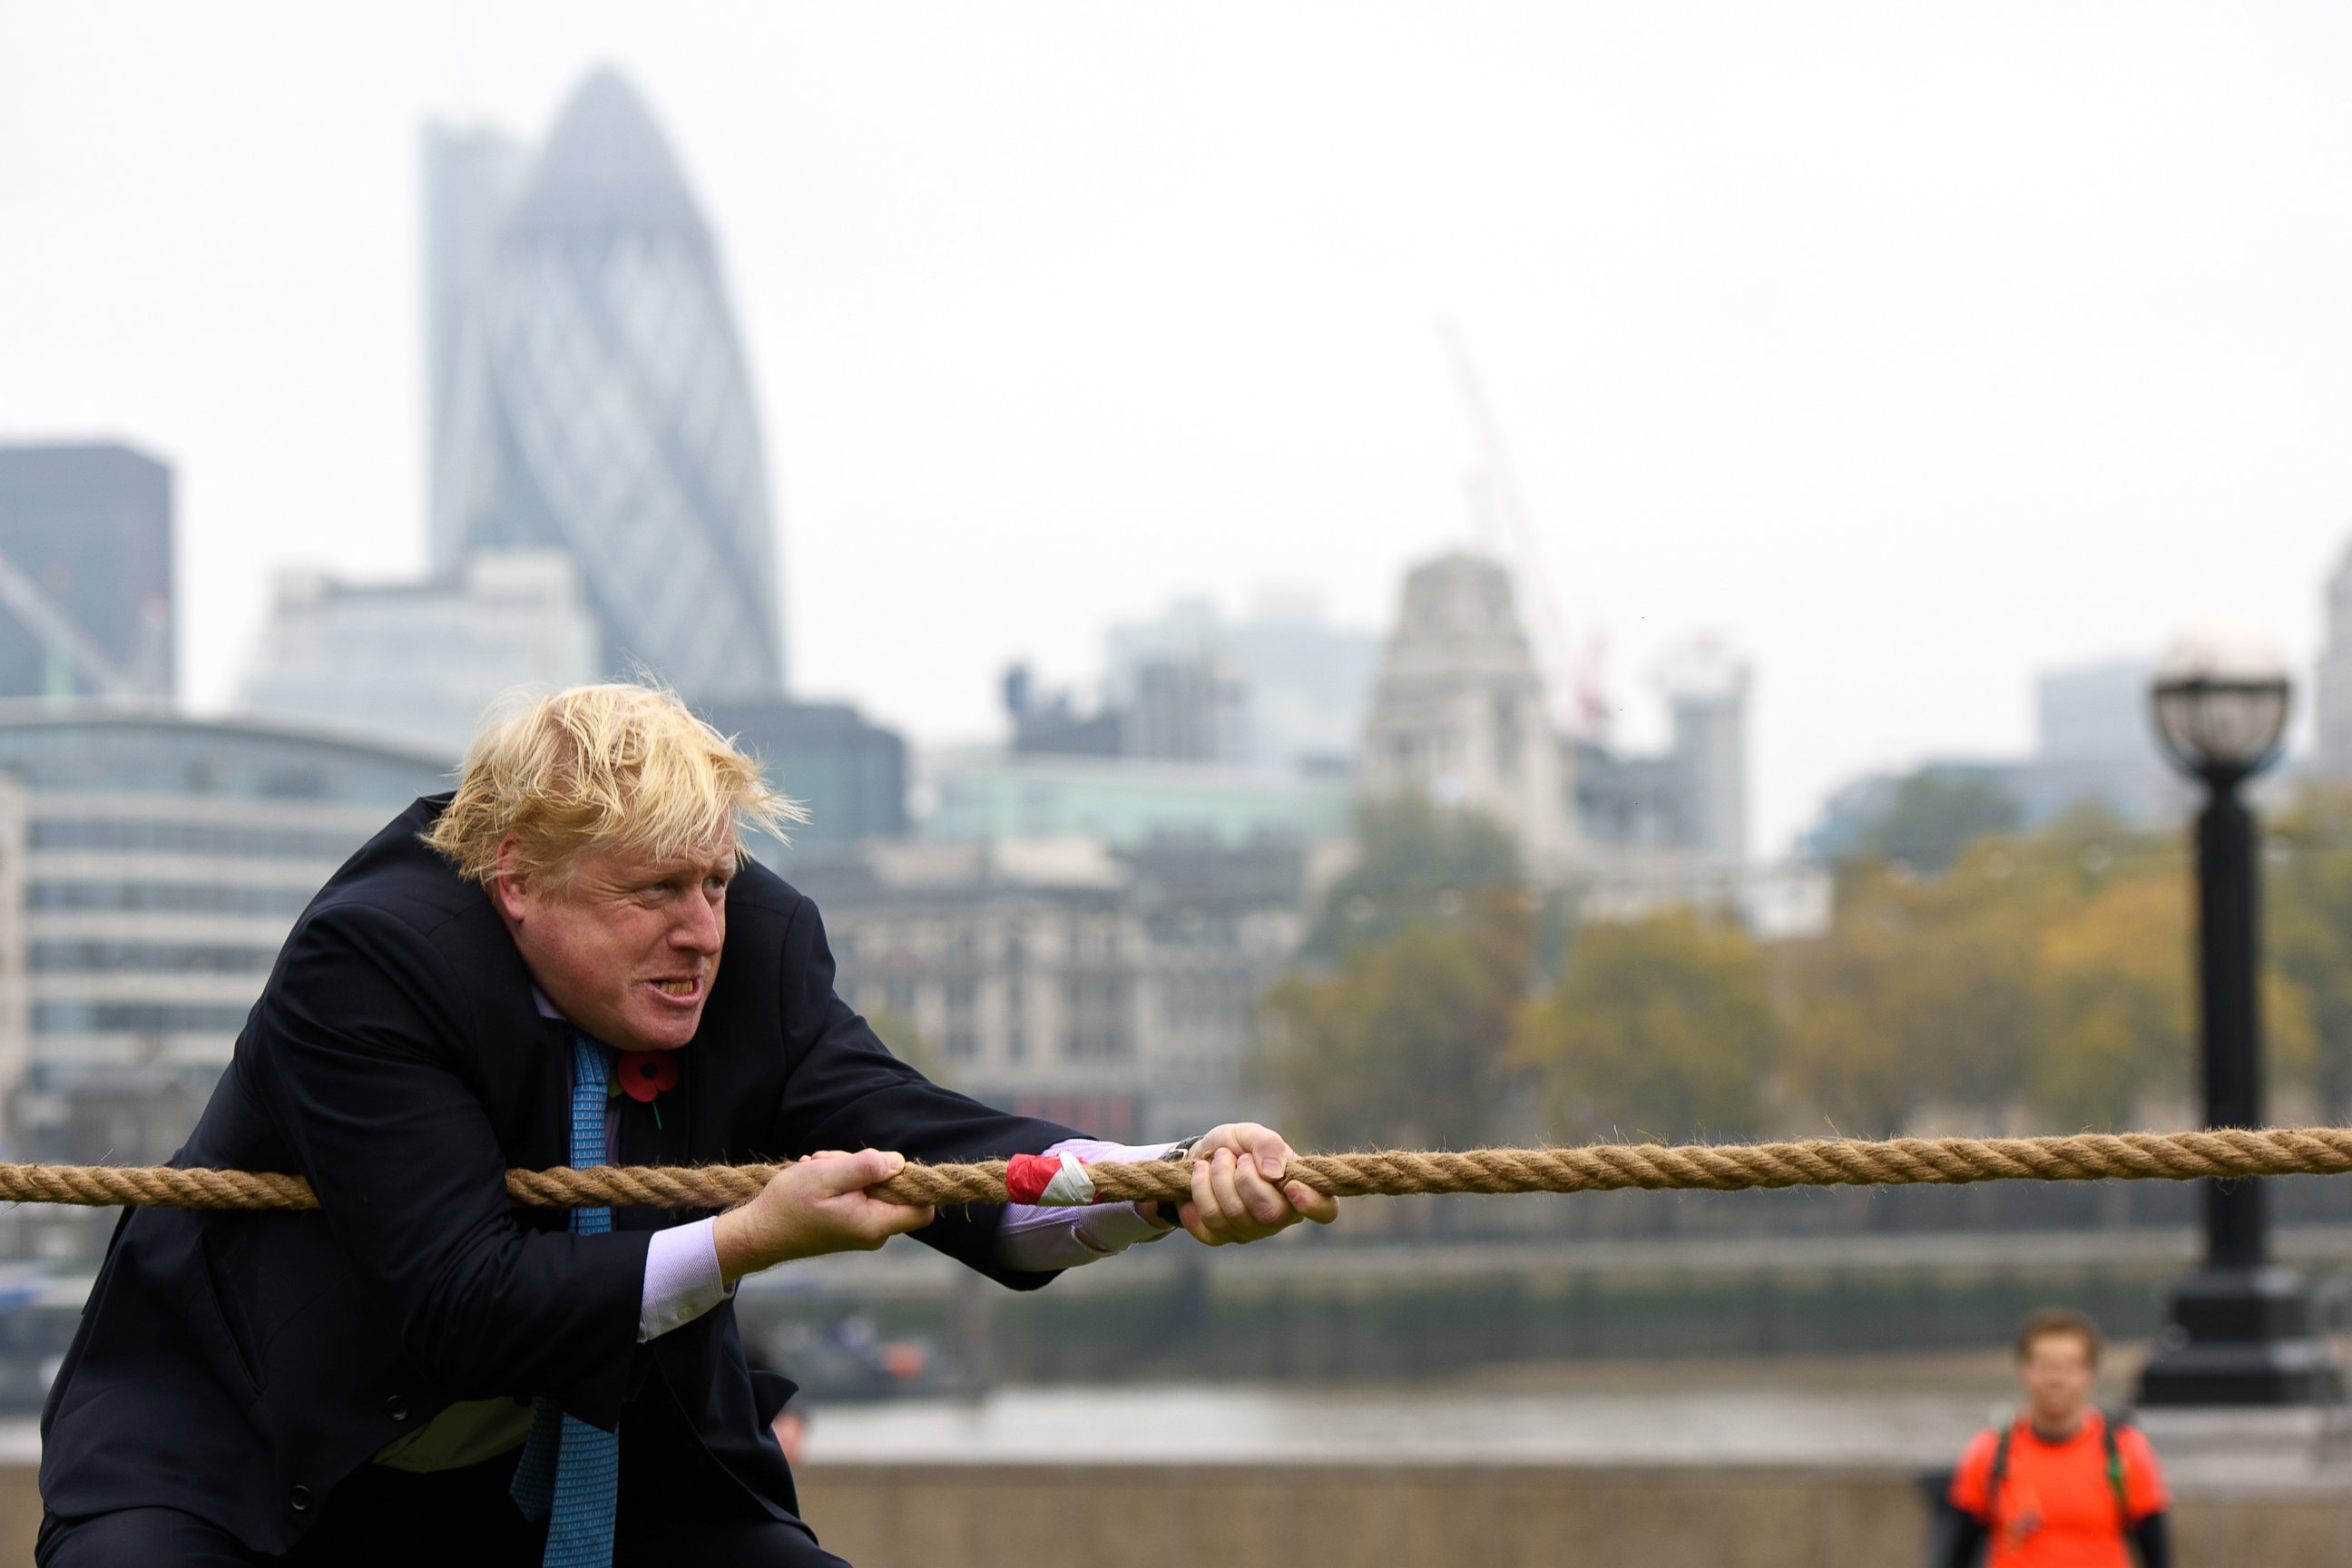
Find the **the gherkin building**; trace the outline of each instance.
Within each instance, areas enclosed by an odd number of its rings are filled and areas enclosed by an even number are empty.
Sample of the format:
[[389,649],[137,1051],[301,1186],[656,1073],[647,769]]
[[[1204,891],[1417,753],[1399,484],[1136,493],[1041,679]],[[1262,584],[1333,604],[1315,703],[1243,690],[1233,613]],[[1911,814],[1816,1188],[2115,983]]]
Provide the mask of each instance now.
[[677,162],[640,99],[609,69],[586,79],[451,279],[447,372],[435,394],[434,542],[436,564],[448,569],[481,549],[557,545],[574,553],[602,634],[608,674],[642,668],[700,702],[777,696],[785,678],[768,485],[750,381],[710,234]]

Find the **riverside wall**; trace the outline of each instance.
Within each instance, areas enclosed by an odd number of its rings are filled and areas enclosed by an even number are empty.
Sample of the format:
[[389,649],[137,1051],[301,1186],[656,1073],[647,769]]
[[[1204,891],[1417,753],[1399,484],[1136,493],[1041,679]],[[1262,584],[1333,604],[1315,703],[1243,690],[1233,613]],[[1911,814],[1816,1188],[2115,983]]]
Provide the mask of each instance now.
[[[861,1568],[1192,1568],[1209,1562],[1220,1568],[1546,1568],[1568,1561],[1587,1568],[1817,1568],[1824,1563],[1896,1568],[1925,1563],[1927,1510],[1915,1475],[1892,1468],[1559,1466],[1224,1466],[856,1465],[812,1465],[801,1479],[803,1504],[826,1546]],[[2352,1568],[2352,1493],[2236,1486],[2184,1489],[2175,1512],[2179,1568]],[[40,1510],[32,1465],[0,1466],[0,1568],[29,1566]]]
[[[1568,1561],[1591,1568],[1816,1568],[1826,1563],[1898,1568],[1926,1563],[1928,1510],[1915,1473],[1874,1468],[1533,1466],[1041,1467],[964,1465],[908,1467],[835,1465],[812,1468],[803,1483],[803,1503],[826,1546],[862,1568],[1097,1568],[1107,1560],[1132,1568],[1426,1568],[1456,1563],[1489,1568],[1546,1568]],[[2176,1512],[2179,1568],[2352,1567],[2352,1496],[2239,1487],[2185,1491]]]

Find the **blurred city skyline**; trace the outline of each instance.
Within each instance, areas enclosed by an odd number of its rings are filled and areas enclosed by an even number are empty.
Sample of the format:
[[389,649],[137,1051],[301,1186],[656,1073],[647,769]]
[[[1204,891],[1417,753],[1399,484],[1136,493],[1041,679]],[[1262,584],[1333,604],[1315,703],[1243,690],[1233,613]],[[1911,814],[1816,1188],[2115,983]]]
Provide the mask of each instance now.
[[0,8],[0,208],[38,243],[0,247],[0,435],[118,437],[171,461],[183,485],[181,668],[198,708],[222,706],[251,651],[279,566],[394,576],[426,561],[419,160],[425,123],[488,124],[534,141],[586,72],[611,63],[644,92],[704,205],[741,323],[771,468],[794,690],[851,700],[929,744],[999,731],[996,676],[1017,658],[1058,679],[1100,675],[1104,630],[1202,593],[1234,609],[1262,588],[1311,587],[1339,623],[1385,631],[1406,567],[1471,535],[1462,478],[1475,453],[1432,326],[1450,311],[1477,351],[1574,643],[1603,636],[1629,739],[1664,728],[1651,672],[1692,632],[1719,631],[1755,661],[1756,843],[1777,853],[1842,780],[1926,755],[2025,750],[2035,671],[2153,651],[2182,624],[2218,610],[2261,620],[2307,681],[2325,581],[2352,529],[2352,482],[2334,449],[2352,401],[2352,323],[2340,280],[2352,256],[2352,109],[2333,88],[2352,63],[2352,24],[2324,8],[2000,7],[1906,20],[1828,6],[1665,16],[1629,7],[1421,15],[1192,8],[1180,17],[1034,6],[890,14],[521,7],[365,16],[254,5],[187,16],[163,7]]

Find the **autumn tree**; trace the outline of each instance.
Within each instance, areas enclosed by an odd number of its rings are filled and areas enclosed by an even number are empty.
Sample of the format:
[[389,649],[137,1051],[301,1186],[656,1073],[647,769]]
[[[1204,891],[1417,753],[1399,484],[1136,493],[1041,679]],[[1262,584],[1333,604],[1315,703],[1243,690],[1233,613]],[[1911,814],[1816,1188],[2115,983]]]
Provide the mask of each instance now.
[[1533,920],[1526,894],[1517,888],[1486,886],[1402,926],[1382,941],[1349,942],[1335,969],[1294,968],[1267,996],[1255,1076],[1280,1094],[1289,1134],[1306,1146],[1466,1147],[1486,1141],[1510,1076],[1511,1026],[1525,990]]
[[1472,892],[1481,889],[1524,889],[1524,875],[1518,846],[1507,826],[1475,810],[1440,807],[1417,794],[1360,803],[1356,821],[1356,859],[1328,888],[1302,955],[1308,963],[1332,963],[1350,945],[1378,945],[1413,924],[1456,920]]
[[2022,1086],[2027,1098],[2052,1131],[2124,1125],[2150,1087],[2179,1083],[2193,1058],[2189,887],[2179,876],[2142,874],[2116,880],[2057,914],[2039,933],[2037,976],[2045,1008],[2044,1026],[2028,1059]]
[[1577,930],[1557,987],[1523,1009],[1517,1033],[1517,1055],[1541,1075],[1550,1122],[1562,1137],[1637,1134],[1671,1140],[1753,1134],[1759,1127],[1759,1092],[1780,1040],[1758,942],[1737,924],[1681,907],[1629,922],[1588,922]]
[[1475,1143],[1485,1137],[1507,1090],[1511,1023],[1527,987],[1536,921],[1516,842],[1507,829],[1489,817],[1410,795],[1360,804],[1355,860],[1329,887],[1298,959],[1265,999],[1250,1076],[1278,1093],[1294,1136],[1322,1146]]
[[1985,837],[2016,832],[2023,817],[2019,803],[1999,782],[1979,772],[1948,767],[1920,768],[1899,781],[1885,808],[1864,828],[1856,847],[1861,857],[1905,866],[1919,872],[1940,872],[1953,863],[1971,844]]
[[1784,958],[1792,1034],[1788,1079],[1793,1110],[1858,1135],[1897,1131],[1927,1107],[1965,1110],[1990,1124],[2021,1108],[2048,1126],[2114,1125],[2131,1117],[2148,1085],[2172,1082],[2188,1066],[2188,862],[2176,835],[2136,833],[2097,809],[2084,809],[2030,833],[1978,839],[1933,878],[1881,861],[1849,866],[1830,931],[1790,946]]
[[1916,945],[1916,937],[1889,921],[1853,919],[1843,912],[1823,937],[1793,944],[1783,958],[1793,982],[1789,988],[1791,1027],[1784,1081],[1801,1126],[1862,1136],[1879,1135],[1900,1129],[1925,1096],[1916,1068],[1917,1002],[1905,994],[1906,957]]
[[1829,931],[1791,944],[1781,956],[1791,1035],[1784,1084],[1799,1123],[1859,1136],[1897,1131],[1919,1110],[1932,1104],[1996,1108],[2013,1096],[2027,1042],[2037,1027],[2033,933],[2040,892],[2019,871],[2019,851],[1996,840],[1971,852],[1940,879],[1917,879],[1880,862],[1846,879]]
[[[1324,901],[1307,955],[1270,997],[1257,1070],[1316,1142],[1467,1143],[1483,1138],[1512,1092],[1535,1088],[1558,1135],[1719,1136],[1786,1130],[1880,1135],[1906,1130],[1929,1111],[1990,1128],[2020,1118],[2052,1131],[2125,1125],[2188,1095],[2195,1079],[2193,866],[2181,833],[2137,831],[2096,810],[2078,810],[2033,831],[1981,834],[1926,852],[1934,833],[1888,830],[1883,843],[1920,858],[1863,856],[1843,864],[1831,926],[1821,935],[1765,946],[1727,921],[1686,909],[1625,922],[1559,921],[1566,955],[1528,1001],[1537,914],[1507,834],[1490,822],[1412,801],[1368,807],[1359,860]],[[2352,791],[2313,789],[2275,822],[2265,853],[2266,933],[2263,1001],[2266,1063],[2282,1089],[2309,1083],[2330,1121],[2352,1115]],[[1956,836],[1967,821],[2007,821],[1998,804],[1947,793],[1911,814]]]
[[[2284,1042],[2305,1047],[2310,1086],[2321,1119],[2339,1126],[2352,1116],[2352,788],[2332,784],[2309,786],[2270,826],[2270,852],[2264,856],[2265,948],[2283,984],[2293,988],[2307,1038],[2298,1043],[2289,1031]],[[2282,1038],[2280,1006],[2272,1004],[2265,1012],[2266,1035]]]

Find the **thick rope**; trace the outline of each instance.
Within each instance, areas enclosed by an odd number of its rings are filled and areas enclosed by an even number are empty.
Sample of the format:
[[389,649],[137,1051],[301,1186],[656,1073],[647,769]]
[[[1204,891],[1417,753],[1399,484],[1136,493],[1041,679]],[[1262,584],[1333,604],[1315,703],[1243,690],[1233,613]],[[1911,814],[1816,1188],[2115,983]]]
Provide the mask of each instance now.
[[[1294,1157],[1285,1177],[1334,1196],[1857,1185],[1958,1184],[1993,1180],[2180,1180],[2352,1172],[2352,1129],[2314,1128],[1990,1139],[1818,1140],[1745,1145],[1619,1145],[1452,1152],[1373,1152]],[[213,1209],[314,1209],[318,1199],[299,1175],[208,1169],[0,1164],[0,1199],[100,1206],[173,1206]],[[602,1204],[676,1208],[720,1208],[751,1199],[782,1166],[755,1164],[693,1167],[601,1167],[508,1172],[509,1196],[519,1205],[553,1207]],[[870,1190],[877,1197],[909,1204],[945,1205],[1003,1202],[1004,1162],[912,1165]],[[1100,1199],[1189,1198],[1190,1163],[1104,1163],[1087,1167]]]

